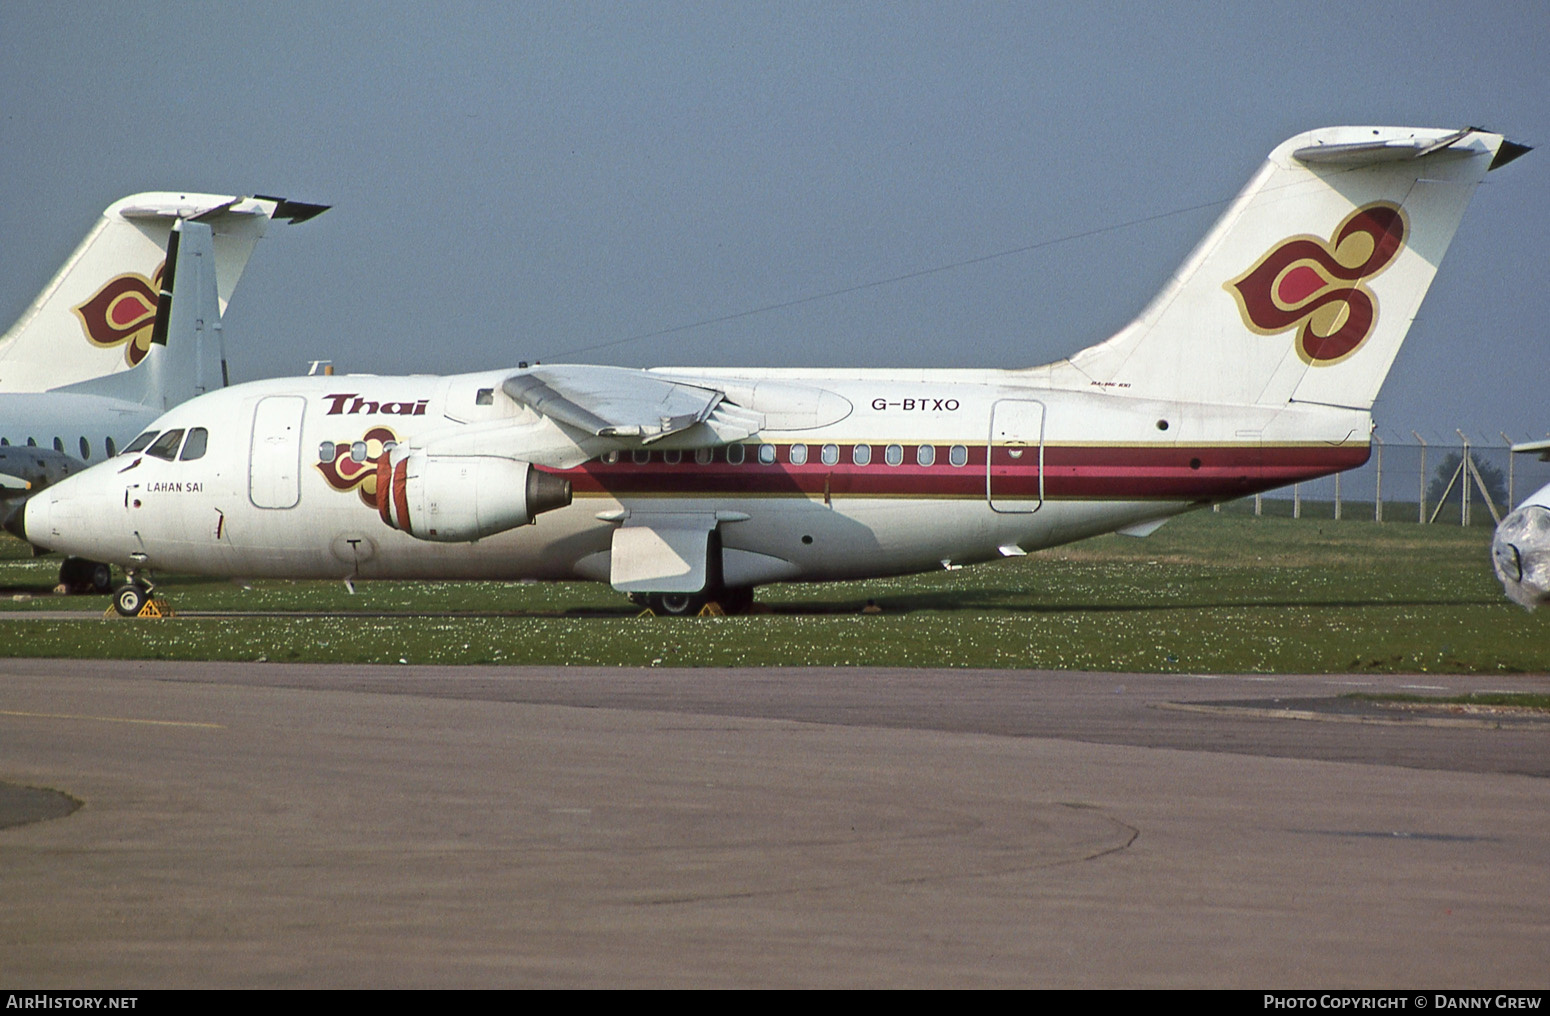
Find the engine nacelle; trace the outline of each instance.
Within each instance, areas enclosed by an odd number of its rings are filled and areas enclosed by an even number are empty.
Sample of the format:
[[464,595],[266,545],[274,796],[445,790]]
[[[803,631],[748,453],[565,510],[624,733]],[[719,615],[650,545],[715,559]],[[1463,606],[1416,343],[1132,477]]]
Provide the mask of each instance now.
[[535,468],[528,462],[497,456],[467,455],[435,455],[418,449],[400,458],[388,455],[379,457],[376,494],[377,506],[384,522],[419,539],[441,542],[469,542],[527,524],[543,512],[570,505],[572,494],[569,480]]

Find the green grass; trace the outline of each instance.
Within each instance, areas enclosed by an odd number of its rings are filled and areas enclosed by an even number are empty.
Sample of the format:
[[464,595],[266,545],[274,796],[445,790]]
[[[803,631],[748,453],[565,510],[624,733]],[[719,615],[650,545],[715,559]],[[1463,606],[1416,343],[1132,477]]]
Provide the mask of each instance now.
[[[1148,538],[1106,537],[991,565],[890,580],[765,587],[758,600],[770,613],[734,618],[636,618],[637,610],[606,586],[584,583],[360,583],[352,597],[341,583],[261,581],[246,589],[227,582],[164,576],[159,590],[183,614],[205,610],[269,612],[268,616],[129,621],[22,620],[36,610],[104,611],[105,599],[49,596],[59,559],[34,559],[15,541],[0,542],[0,618],[9,655],[141,659],[201,659],[405,663],[676,666],[839,665],[1058,668],[1152,672],[1550,673],[1550,611],[1529,614],[1505,600],[1489,566],[1489,529],[1268,518],[1206,512],[1179,518]],[[861,614],[869,598],[883,613]]]
[[1382,694],[1352,693],[1341,697],[1370,702],[1434,705],[1452,705],[1498,707],[1550,712],[1550,695],[1530,693],[1496,692],[1477,693],[1449,696],[1426,696],[1411,694]]

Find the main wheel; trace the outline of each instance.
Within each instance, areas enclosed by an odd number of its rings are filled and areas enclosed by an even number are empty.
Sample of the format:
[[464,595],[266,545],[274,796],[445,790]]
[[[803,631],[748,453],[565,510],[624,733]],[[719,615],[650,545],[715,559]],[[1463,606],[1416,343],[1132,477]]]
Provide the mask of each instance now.
[[114,594],[113,606],[116,612],[122,616],[129,617],[137,616],[147,600],[149,592],[145,587],[131,583],[120,587]]
[[67,557],[61,564],[58,581],[69,595],[76,595],[89,593],[106,594],[112,589],[112,572],[107,564],[74,557]]
[[101,562],[88,562],[89,566],[87,582],[90,592],[101,595],[107,595],[112,589],[113,574],[110,566]]
[[700,594],[662,593],[664,594],[651,594],[648,598],[649,605],[653,611],[661,615],[676,616],[692,616],[698,614],[708,601],[706,595]]

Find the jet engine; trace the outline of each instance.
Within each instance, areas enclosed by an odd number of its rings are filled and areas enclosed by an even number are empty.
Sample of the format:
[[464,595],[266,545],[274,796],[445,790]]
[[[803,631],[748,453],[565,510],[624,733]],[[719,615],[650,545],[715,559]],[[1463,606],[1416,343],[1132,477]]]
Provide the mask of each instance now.
[[379,457],[376,492],[377,507],[384,522],[419,539],[440,542],[469,542],[527,524],[541,513],[571,504],[571,482],[523,461],[504,457],[477,455],[438,455],[417,449],[401,457],[385,454]]
[[1534,494],[1501,521],[1493,537],[1492,552],[1495,570],[1509,598],[1531,610],[1541,605],[1550,604],[1550,485]]

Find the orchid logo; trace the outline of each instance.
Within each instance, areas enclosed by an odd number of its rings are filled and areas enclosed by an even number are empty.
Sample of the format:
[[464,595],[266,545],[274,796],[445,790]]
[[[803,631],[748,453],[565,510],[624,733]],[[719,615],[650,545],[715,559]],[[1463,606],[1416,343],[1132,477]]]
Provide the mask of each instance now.
[[124,343],[126,363],[132,367],[141,362],[149,350],[159,298],[159,288],[165,266],[164,261],[149,278],[137,273],[124,273],[113,278],[92,297],[73,309],[89,341],[100,348],[111,348]]
[[361,499],[370,508],[377,509],[378,459],[385,461],[397,443],[394,431],[385,427],[375,427],[367,431],[360,440],[352,442],[326,442],[317,468],[331,487],[340,492],[357,491]]
[[1353,354],[1370,335],[1376,322],[1378,302],[1366,283],[1389,266],[1403,247],[1408,230],[1403,211],[1393,203],[1377,202],[1359,208],[1342,221],[1328,241],[1312,236],[1295,236],[1276,245],[1249,270],[1223,287],[1234,295],[1246,326],[1260,335],[1275,335],[1297,326],[1296,348],[1301,359],[1313,366],[1336,364]]

